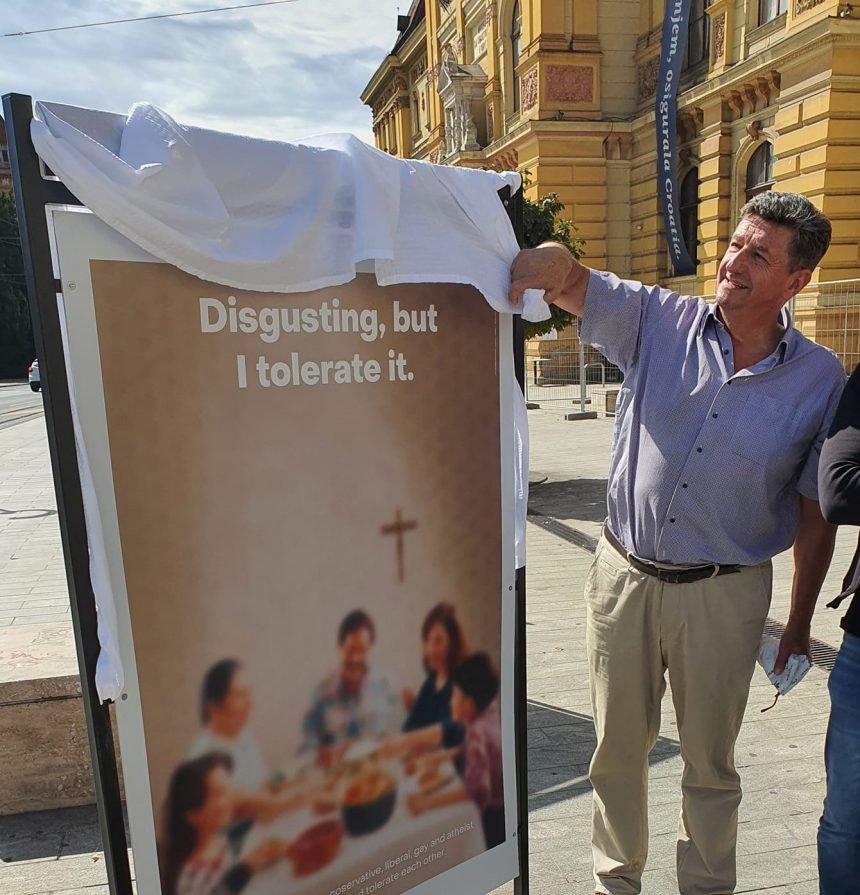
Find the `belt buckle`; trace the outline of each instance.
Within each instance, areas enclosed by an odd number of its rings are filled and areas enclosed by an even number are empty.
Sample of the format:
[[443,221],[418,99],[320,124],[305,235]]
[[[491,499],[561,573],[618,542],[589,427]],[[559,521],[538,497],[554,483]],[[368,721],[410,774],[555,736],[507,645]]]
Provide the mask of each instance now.
[[677,584],[681,583],[680,575],[682,574],[678,571],[665,569],[658,569],[658,578],[665,583],[673,584]]

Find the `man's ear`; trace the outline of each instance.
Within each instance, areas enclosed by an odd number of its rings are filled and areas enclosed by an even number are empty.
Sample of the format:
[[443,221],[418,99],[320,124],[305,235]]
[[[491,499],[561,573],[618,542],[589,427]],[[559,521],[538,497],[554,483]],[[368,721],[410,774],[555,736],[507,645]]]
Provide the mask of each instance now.
[[789,300],[807,286],[810,282],[813,271],[805,268],[799,268],[792,273],[788,286],[789,295],[788,298]]

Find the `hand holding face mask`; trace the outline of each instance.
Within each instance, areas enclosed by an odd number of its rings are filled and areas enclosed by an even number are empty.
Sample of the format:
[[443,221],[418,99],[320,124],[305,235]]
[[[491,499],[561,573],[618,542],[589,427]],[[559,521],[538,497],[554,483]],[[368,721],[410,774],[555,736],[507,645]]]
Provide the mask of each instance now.
[[774,667],[778,655],[780,642],[778,638],[768,635],[763,635],[760,646],[758,657],[758,661],[765,671],[770,681],[776,688],[777,692],[774,701],[774,706],[778,697],[789,692],[807,674],[811,667],[808,657],[804,655],[792,654],[787,661],[784,669],[780,675],[774,674]]

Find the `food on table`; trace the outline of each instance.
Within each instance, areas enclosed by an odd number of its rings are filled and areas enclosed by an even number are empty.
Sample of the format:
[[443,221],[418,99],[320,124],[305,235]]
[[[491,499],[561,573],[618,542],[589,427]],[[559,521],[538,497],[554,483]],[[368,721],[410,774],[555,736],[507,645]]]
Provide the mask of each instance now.
[[340,821],[332,818],[318,823],[303,831],[287,848],[286,853],[292,865],[295,876],[300,877],[314,873],[325,867],[333,861],[339,852],[343,838],[343,827]]
[[354,836],[364,835],[380,828],[389,820],[394,809],[396,798],[396,780],[384,770],[372,769],[359,774],[345,787],[341,804],[342,817],[347,832]]

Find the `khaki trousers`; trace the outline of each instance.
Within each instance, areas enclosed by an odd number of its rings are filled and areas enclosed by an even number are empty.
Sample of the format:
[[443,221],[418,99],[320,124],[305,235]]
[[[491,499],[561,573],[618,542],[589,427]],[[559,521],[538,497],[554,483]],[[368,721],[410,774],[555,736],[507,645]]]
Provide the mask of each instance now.
[[731,895],[736,885],[737,810],[742,796],[733,751],[748,697],[750,682],[771,597],[771,562],[693,584],[669,585],[635,569],[602,536],[586,583],[587,625],[586,639],[597,746],[589,770],[594,792],[592,840],[595,879],[598,891],[619,895],[639,894],[648,850],[648,755],[657,739],[668,670],[683,760],[682,799],[677,848],[677,876],[680,895]]

